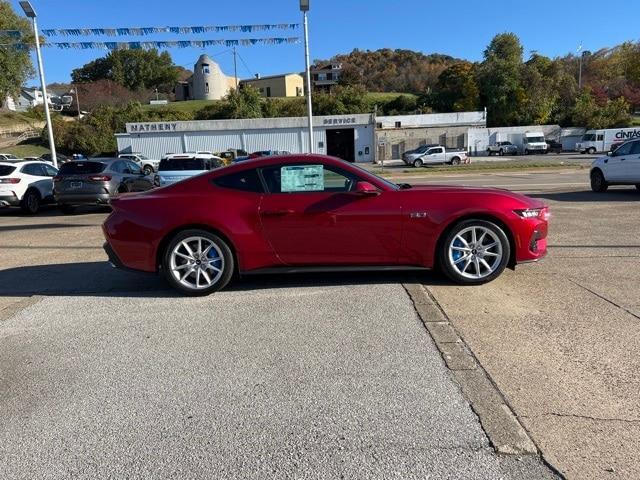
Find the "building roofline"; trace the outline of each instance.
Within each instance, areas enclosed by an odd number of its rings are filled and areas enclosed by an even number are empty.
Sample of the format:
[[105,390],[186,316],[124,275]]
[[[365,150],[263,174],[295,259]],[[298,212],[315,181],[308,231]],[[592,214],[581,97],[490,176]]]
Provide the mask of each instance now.
[[292,73],[279,74],[266,76],[262,76],[259,78],[254,78],[244,79],[238,80],[241,82],[250,82],[264,80],[282,77],[285,77],[295,75],[301,77],[303,76],[299,73],[292,72]]

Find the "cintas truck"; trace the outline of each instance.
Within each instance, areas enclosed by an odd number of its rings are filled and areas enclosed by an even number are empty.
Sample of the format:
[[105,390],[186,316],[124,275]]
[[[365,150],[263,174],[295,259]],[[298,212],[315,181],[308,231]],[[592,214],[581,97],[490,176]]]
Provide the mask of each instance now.
[[575,148],[577,152],[591,154],[608,152],[614,150],[620,145],[628,140],[640,138],[640,128],[635,128],[624,128],[593,130],[588,130],[583,136],[580,142],[577,143]]

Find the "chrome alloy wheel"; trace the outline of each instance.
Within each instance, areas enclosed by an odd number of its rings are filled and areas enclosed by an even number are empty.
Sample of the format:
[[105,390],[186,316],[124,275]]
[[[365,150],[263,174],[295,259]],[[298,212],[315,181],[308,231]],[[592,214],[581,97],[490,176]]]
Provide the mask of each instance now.
[[172,276],[181,284],[189,289],[198,290],[205,289],[213,285],[220,280],[224,271],[225,263],[221,248],[214,242],[206,237],[193,236],[183,240],[174,247],[170,255],[170,268]]
[[492,274],[500,266],[503,256],[503,251],[502,244],[498,236],[490,229],[480,226],[472,226],[459,231],[455,236],[451,242],[448,249],[448,260],[451,266],[463,277],[476,280],[485,278]]

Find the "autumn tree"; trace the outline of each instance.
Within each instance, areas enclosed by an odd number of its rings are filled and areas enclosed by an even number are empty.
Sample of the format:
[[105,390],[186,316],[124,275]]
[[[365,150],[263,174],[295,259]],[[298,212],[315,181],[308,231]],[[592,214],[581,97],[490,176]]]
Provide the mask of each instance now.
[[[7,45],[0,47],[0,107],[5,98],[17,96],[28,78],[34,73],[28,49],[11,47]],[[31,31],[29,21],[25,18],[17,15],[13,10],[11,4],[5,0],[0,0],[0,43],[6,44],[19,43],[30,45],[35,41]],[[16,35],[9,35],[8,31],[20,32]]]

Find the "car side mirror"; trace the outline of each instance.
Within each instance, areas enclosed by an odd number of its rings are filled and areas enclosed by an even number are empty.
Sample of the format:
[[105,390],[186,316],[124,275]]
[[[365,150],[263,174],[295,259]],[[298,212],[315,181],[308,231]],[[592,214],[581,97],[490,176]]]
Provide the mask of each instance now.
[[355,186],[355,193],[365,196],[379,195],[380,191],[376,187],[370,183],[365,181],[358,181]]
[[608,153],[607,151],[607,156],[611,157],[611,155],[612,157],[614,152],[609,151]]

